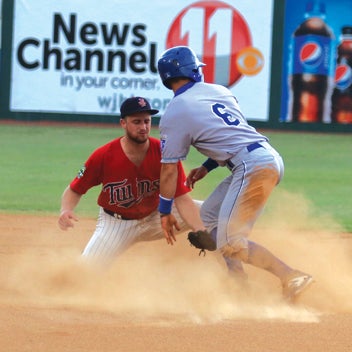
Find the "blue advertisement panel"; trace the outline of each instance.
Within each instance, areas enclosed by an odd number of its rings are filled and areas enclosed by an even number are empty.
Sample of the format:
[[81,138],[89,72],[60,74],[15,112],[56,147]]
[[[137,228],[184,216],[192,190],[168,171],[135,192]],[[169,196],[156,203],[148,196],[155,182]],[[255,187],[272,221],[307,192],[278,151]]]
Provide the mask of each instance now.
[[352,124],[352,0],[327,0],[321,1],[299,0],[286,0],[285,16],[282,78],[282,92],[280,122]]

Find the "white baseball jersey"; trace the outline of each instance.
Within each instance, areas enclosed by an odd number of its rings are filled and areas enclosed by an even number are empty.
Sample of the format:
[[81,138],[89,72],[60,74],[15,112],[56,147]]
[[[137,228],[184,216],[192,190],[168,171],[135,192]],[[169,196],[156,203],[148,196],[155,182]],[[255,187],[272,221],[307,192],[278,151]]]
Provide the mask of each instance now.
[[162,117],[160,123],[160,130],[162,146],[162,163],[174,162],[185,159],[192,144],[199,152],[223,165],[225,161],[238,153],[243,147],[255,142],[263,142],[268,140],[267,138],[256,131],[253,127],[248,124],[239,107],[236,99],[229,90],[223,86],[201,82],[197,83],[191,82],[180,89],[176,94],[169,104],[165,113]]
[[201,217],[206,227],[217,240],[217,248],[222,249],[226,246],[235,252],[248,247],[248,242],[247,238],[257,218],[261,212],[272,190],[282,177],[284,168],[282,159],[275,149],[269,145],[268,139],[247,123],[240,109],[236,99],[228,89],[219,85],[200,82],[190,82],[177,90],[160,121],[160,127],[163,163],[173,163],[186,158],[192,144],[199,152],[216,161],[221,166],[227,166],[231,171],[231,175],[224,179],[204,202],[201,208]]

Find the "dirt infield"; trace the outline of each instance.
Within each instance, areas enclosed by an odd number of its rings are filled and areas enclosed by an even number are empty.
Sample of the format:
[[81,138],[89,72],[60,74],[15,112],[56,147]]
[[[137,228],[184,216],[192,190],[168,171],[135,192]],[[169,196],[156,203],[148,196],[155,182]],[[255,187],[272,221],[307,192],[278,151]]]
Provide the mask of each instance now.
[[100,270],[82,262],[80,253],[94,229],[95,219],[81,218],[74,229],[64,233],[58,229],[56,217],[0,214],[0,350],[5,352],[104,351],[146,352],[167,351],[211,352],[246,351],[294,352],[301,351],[352,351],[352,237],[348,235],[316,231],[312,232],[285,228],[281,222],[269,230],[261,223],[252,238],[265,245],[293,266],[311,273],[317,280],[293,307],[281,300],[279,282],[268,273],[246,266],[249,276],[248,287],[240,287],[227,274],[221,259],[214,252],[199,258],[197,251],[189,246],[181,234],[175,246],[169,246],[163,241],[137,244],[118,259],[112,268]]

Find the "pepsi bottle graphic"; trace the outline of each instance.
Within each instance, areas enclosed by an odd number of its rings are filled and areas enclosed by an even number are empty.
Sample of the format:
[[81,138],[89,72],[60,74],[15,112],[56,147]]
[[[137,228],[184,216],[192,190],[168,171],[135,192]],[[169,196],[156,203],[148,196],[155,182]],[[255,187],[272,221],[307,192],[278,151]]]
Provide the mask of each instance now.
[[335,74],[335,85],[332,96],[332,104],[331,118],[332,122],[345,124],[348,123],[352,123],[352,26],[346,26],[342,28],[341,41],[337,48],[337,62]]
[[325,22],[325,3],[319,2],[309,1],[306,6],[305,20],[300,24],[293,34],[291,52],[291,65],[289,79],[290,93],[289,100],[287,121],[298,122],[330,122],[330,106],[331,92],[333,85],[332,45],[334,36],[332,31]]

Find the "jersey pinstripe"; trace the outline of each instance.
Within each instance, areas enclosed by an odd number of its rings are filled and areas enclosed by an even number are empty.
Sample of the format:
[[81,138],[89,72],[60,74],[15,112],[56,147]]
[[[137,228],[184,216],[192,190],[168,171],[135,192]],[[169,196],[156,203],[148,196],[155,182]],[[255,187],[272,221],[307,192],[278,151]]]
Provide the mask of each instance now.
[[[132,245],[137,242],[158,240],[164,238],[163,232],[160,226],[160,216],[158,211],[155,211],[143,219],[135,220],[121,220],[107,214],[100,208],[99,216],[97,221],[97,225],[94,233],[87,244],[82,254],[84,257],[98,261],[104,264],[109,264]],[[176,207],[173,207],[172,211],[178,222],[182,230],[186,230],[186,226],[182,219],[177,211]],[[202,202],[194,200],[200,209]]]

